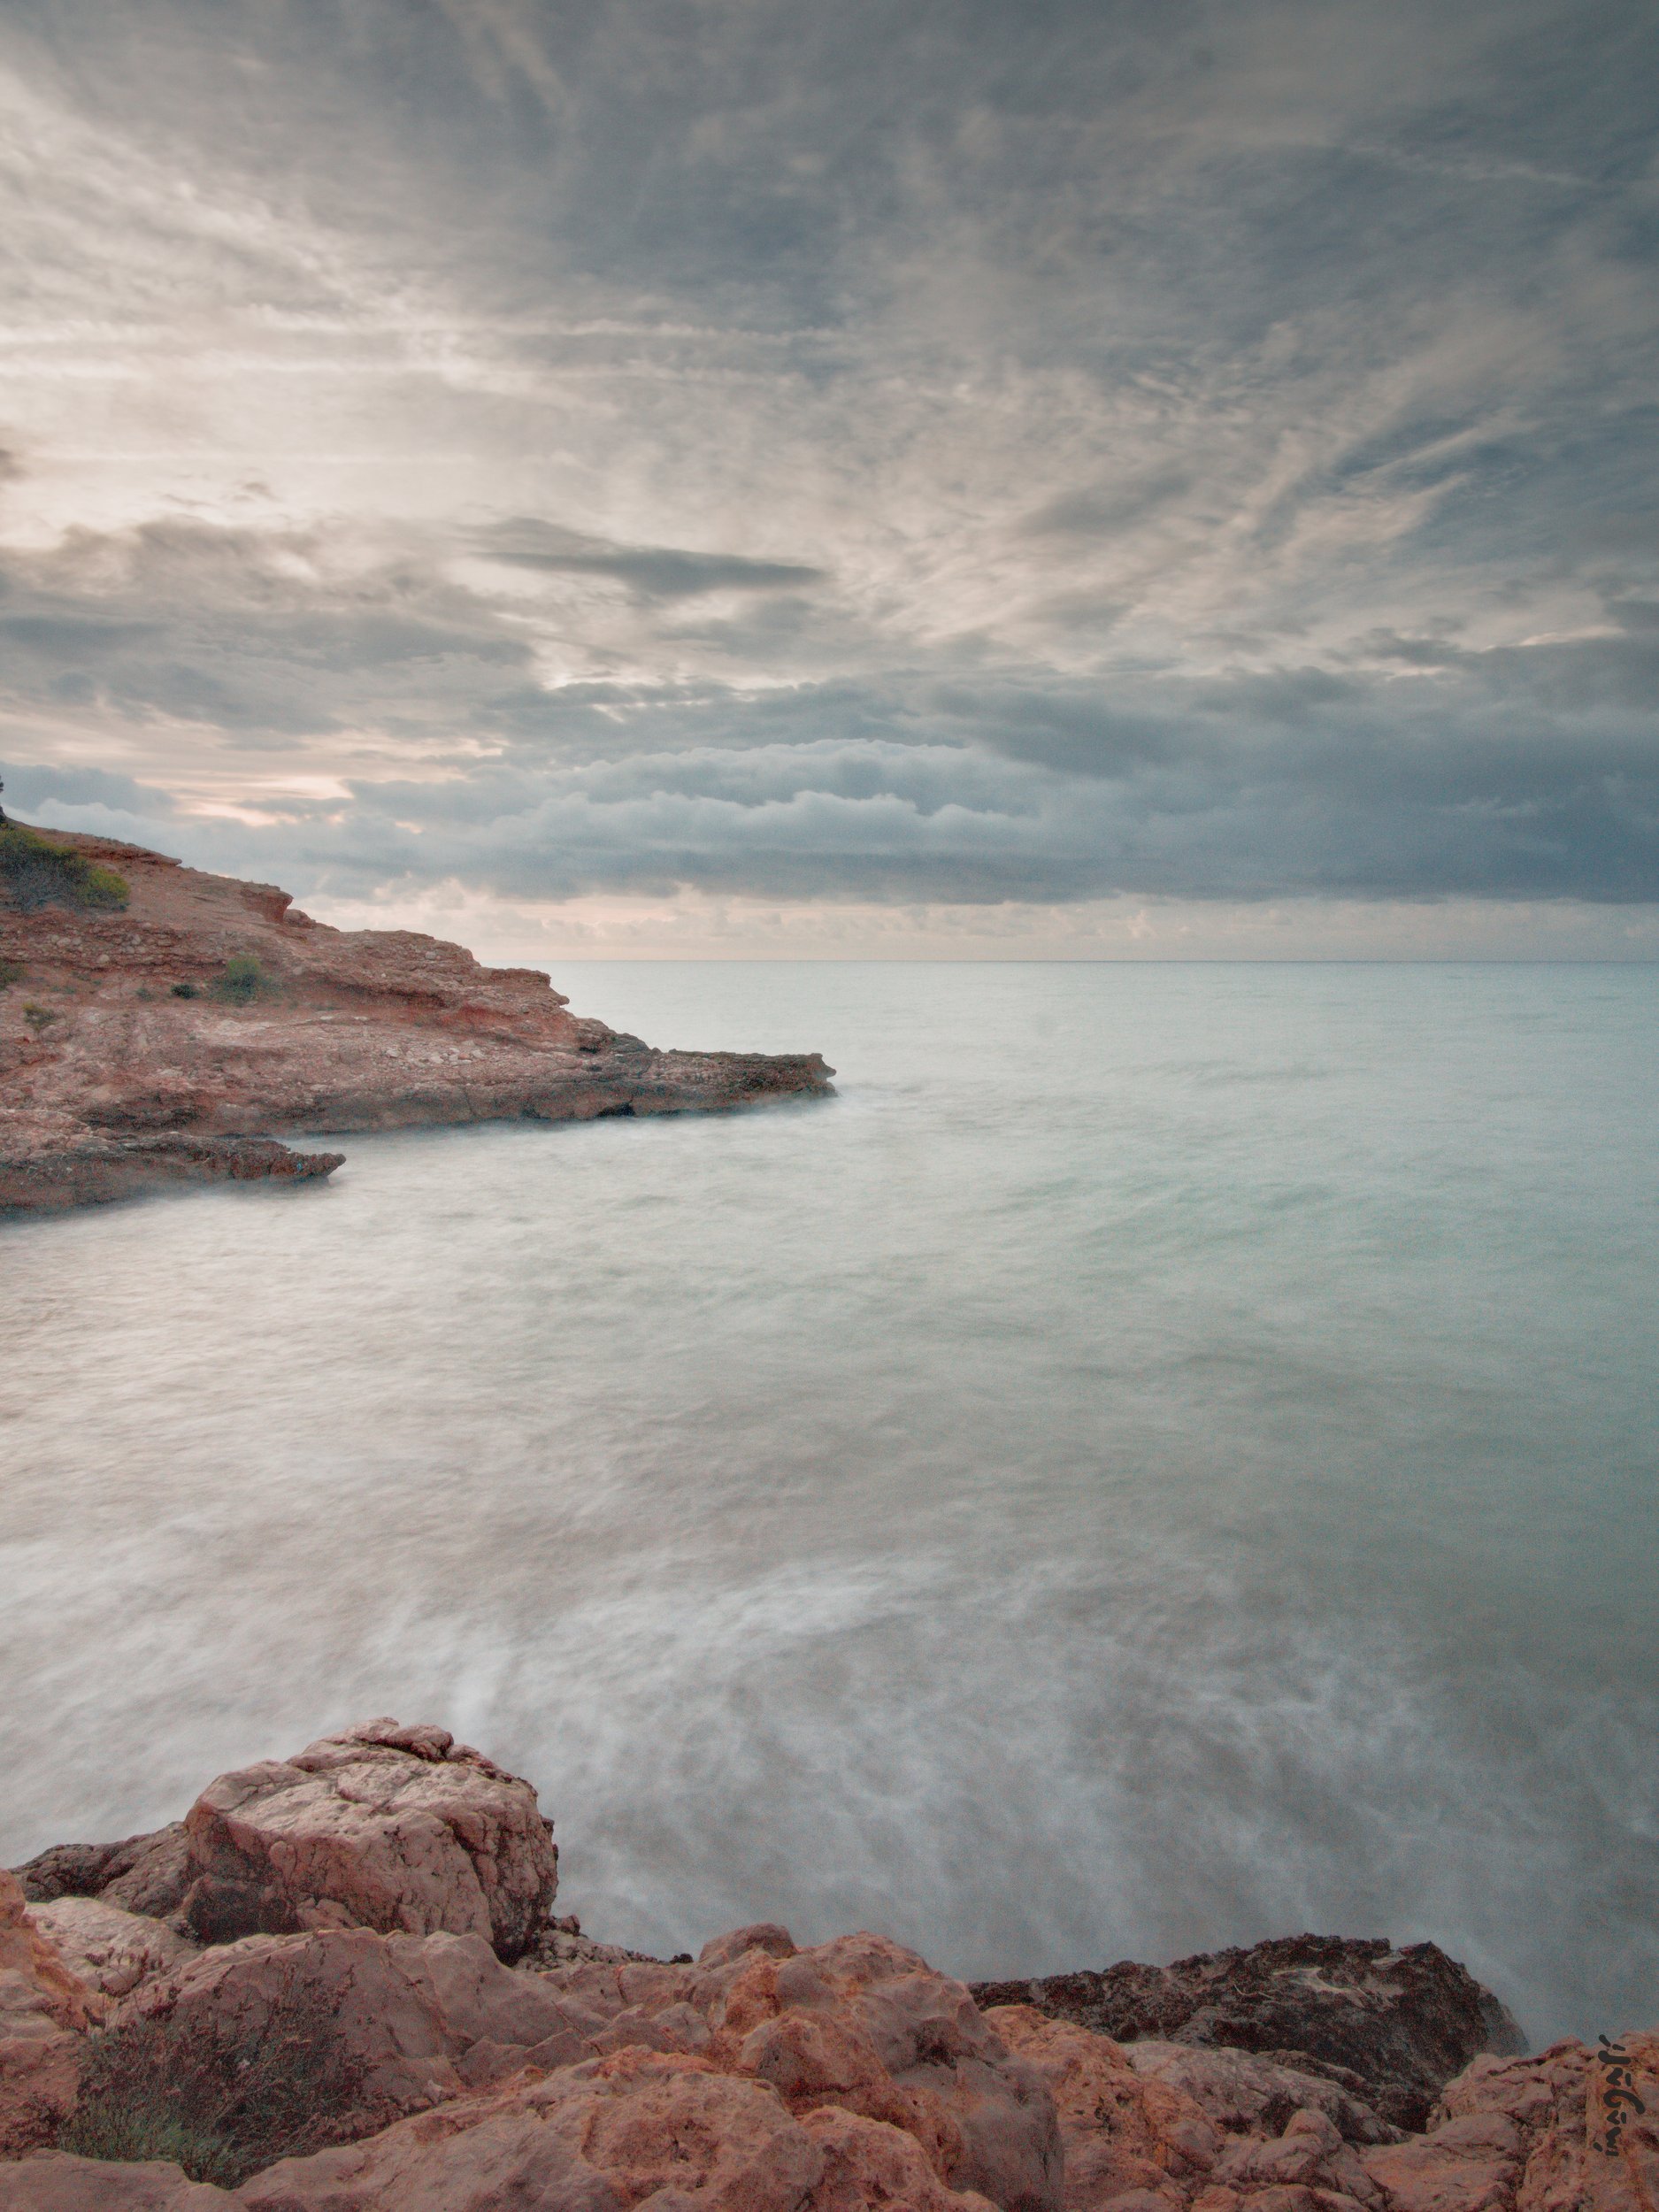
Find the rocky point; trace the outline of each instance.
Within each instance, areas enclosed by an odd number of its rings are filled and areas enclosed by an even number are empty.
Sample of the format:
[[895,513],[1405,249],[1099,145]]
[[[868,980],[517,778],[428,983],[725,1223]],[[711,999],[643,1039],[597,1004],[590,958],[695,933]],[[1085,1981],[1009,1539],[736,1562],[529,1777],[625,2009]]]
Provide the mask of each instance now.
[[[311,920],[279,888],[201,872],[140,847],[10,826],[79,867],[80,874],[0,872],[0,1212],[67,1206],[189,1181],[315,1179],[341,1164],[339,1151],[297,1150],[273,1137],[522,1118],[549,1120],[714,1110],[827,1093],[832,1073],[820,1056],[664,1051],[574,1013],[540,971],[485,968],[461,948],[406,931],[340,931]],[[87,880],[97,889],[96,904],[78,901]]]

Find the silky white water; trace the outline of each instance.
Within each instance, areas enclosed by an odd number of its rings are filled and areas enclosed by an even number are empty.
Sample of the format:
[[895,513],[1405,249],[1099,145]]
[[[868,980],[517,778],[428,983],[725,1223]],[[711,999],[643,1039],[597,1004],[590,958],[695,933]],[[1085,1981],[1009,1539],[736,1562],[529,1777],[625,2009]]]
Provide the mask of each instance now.
[[200,1193],[0,1228],[0,1860],[175,1818],[206,1778],[377,1711],[442,1722],[536,1781],[565,1853],[561,1903],[599,1935],[672,1952],[744,1920],[781,1918],[803,1941],[868,1924],[972,1977],[1152,1959],[1302,1930],[1439,1940],[1501,1992],[1536,2038],[1659,2018],[1659,1504],[1655,1504],[1655,1288],[1659,1273],[1659,996],[1651,968],[756,964],[563,967],[573,1004],[664,1044],[824,1050],[841,1072],[835,1100],[729,1117],[355,1137],[330,1187]]

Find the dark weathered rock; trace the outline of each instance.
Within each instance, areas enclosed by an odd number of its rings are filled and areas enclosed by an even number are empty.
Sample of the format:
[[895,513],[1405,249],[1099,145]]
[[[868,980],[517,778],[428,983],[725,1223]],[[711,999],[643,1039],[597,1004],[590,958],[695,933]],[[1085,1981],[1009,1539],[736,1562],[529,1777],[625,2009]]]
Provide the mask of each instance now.
[[185,1824],[179,1821],[159,1830],[105,1845],[71,1844],[50,1847],[14,1870],[30,1903],[46,1903],[65,1897],[97,1898],[127,1911],[163,1919],[179,1908],[191,1878]]
[[88,1203],[108,1202],[177,1186],[228,1181],[310,1180],[326,1178],[344,1162],[341,1152],[300,1152],[274,1141],[247,1138],[196,1138],[170,1134],[114,1136],[90,1133],[53,1149],[33,1149],[0,1157],[0,1211],[52,1211]]
[[1442,2087],[1479,2054],[1525,2051],[1525,2037],[1501,2001],[1432,1942],[1395,1950],[1386,1939],[1352,1939],[1304,1935],[1179,1960],[1165,1969],[1124,1962],[1105,1970],[975,1985],[981,2005],[1030,2004],[1051,2017],[1069,2019],[1125,2043],[1151,2039],[1200,2047],[1227,2047],[1263,2055],[1298,2071],[1325,2075],[1398,2127],[1420,2130]]

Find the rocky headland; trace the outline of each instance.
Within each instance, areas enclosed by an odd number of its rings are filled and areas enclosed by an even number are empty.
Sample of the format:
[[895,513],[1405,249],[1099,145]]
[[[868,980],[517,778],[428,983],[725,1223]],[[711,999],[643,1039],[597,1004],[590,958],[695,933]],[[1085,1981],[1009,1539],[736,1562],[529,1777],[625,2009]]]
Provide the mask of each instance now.
[[379,1719],[216,1779],[175,1825],[113,1845],[58,1845],[0,1879],[0,2208],[10,2212],[1659,2212],[1659,2033],[1588,2046],[1566,2039],[1532,2056],[1502,2005],[1433,1945],[1301,1937],[1182,1961],[970,1988],[886,1936],[859,1932],[806,1947],[771,1924],[740,1928],[667,1962],[594,1940],[555,1910],[559,1856],[532,1786],[438,1728]]
[[828,1092],[832,1071],[819,1057],[660,1050],[574,1013],[539,971],[484,968],[460,947],[405,931],[342,932],[311,920],[276,887],[204,873],[142,848],[12,823],[0,833],[0,1212],[75,1205],[189,1181],[311,1179],[329,1174],[344,1156],[276,1142],[287,1136],[524,1118],[549,1120],[715,1110]]

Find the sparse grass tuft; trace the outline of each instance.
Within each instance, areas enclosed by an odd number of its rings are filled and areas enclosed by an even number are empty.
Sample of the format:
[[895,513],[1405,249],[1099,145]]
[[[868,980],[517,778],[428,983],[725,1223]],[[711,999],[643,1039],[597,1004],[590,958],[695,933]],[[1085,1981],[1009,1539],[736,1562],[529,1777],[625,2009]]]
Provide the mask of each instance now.
[[127,905],[130,887],[119,873],[92,862],[71,847],[56,844],[19,823],[0,822],[0,877],[19,909],[28,913],[53,904],[104,911],[119,910]]
[[275,989],[274,983],[252,956],[238,955],[227,960],[223,974],[211,987],[211,995],[224,1003],[247,1004]]
[[61,1018],[60,1011],[27,1001],[22,1010],[24,1018],[37,1036]]
[[191,2179],[230,2189],[281,2158],[304,2154],[348,2138],[360,2079],[346,2056],[334,2021],[320,2004],[298,2004],[286,2008],[258,2029],[244,2024],[153,2019],[100,2032],[90,2037],[76,2113],[59,2138],[59,2148],[85,2157],[114,2161],[169,2160],[180,2164]]
[[0,958],[0,990],[5,990],[23,979],[26,972],[22,964],[4,958]]

